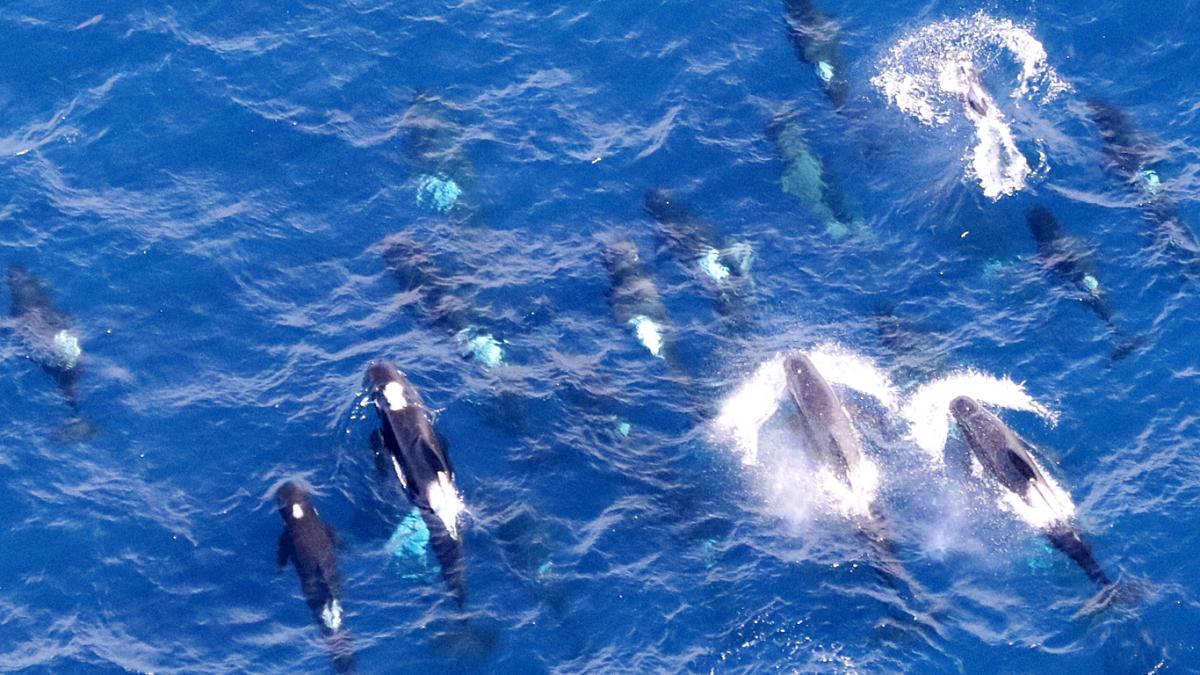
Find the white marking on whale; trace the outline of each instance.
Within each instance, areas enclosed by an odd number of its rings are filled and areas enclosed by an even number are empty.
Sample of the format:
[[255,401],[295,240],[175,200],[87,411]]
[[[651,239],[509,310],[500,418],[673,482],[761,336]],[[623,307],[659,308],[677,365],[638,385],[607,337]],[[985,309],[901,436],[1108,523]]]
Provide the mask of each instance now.
[[403,386],[398,382],[388,382],[383,389],[383,395],[390,410],[395,411],[402,410],[407,407],[408,403],[405,397]]

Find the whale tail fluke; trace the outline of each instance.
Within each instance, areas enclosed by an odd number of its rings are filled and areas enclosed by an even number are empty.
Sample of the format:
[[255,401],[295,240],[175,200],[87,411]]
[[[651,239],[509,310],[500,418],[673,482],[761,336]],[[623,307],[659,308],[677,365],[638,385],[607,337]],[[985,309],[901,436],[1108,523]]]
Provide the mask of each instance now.
[[1089,544],[1083,540],[1075,529],[1067,525],[1057,525],[1047,531],[1046,535],[1052,544],[1075,562],[1093,582],[1102,587],[1111,586],[1113,582],[1109,579],[1095,559]]
[[451,534],[436,516],[423,511],[422,514],[430,534],[429,543],[440,565],[443,578],[460,608],[464,607],[466,600],[466,572],[462,542]]
[[351,675],[357,671],[357,659],[351,638],[344,629],[328,634],[326,638],[327,646],[332,656],[333,670],[340,675]]
[[1145,336],[1136,334],[1130,334],[1118,327],[1115,331],[1117,342],[1116,346],[1110,357],[1112,361],[1120,361],[1138,352],[1145,346],[1146,342]]

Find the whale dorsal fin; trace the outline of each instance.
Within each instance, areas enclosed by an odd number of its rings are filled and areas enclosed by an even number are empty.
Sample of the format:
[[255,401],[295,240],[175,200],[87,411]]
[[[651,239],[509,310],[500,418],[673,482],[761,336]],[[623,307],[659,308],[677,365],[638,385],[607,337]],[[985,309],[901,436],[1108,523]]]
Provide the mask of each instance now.
[[1022,477],[1030,481],[1039,479],[1039,474],[1035,468],[1028,462],[1022,454],[1010,449],[1008,451],[1009,459],[1013,466]]

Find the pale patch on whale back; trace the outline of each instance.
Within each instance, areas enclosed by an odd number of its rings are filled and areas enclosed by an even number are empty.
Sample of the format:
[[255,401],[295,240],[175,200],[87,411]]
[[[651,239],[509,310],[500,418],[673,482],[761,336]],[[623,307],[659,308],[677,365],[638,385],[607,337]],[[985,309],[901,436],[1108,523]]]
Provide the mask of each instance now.
[[61,329],[53,336],[54,354],[56,365],[66,370],[70,370],[76,366],[82,354],[79,338],[66,329]]
[[427,489],[427,496],[431,510],[439,517],[451,537],[455,540],[459,539],[459,518],[465,511],[465,506],[452,481],[447,473],[443,471],[438,473],[436,482],[430,483]]
[[635,334],[640,343],[654,356],[658,358],[664,358],[663,353],[664,342],[660,328],[656,322],[648,316],[638,314],[627,322],[634,328]]
[[291,512],[293,519],[299,520],[303,518],[305,514],[303,507],[298,503],[292,504]]
[[716,283],[720,284],[726,281],[731,275],[730,270],[720,261],[721,253],[717,250],[710,247],[698,261],[697,264],[706,275]]
[[966,371],[949,375],[925,384],[912,393],[901,411],[910,426],[910,436],[919,447],[928,454],[930,460],[937,465],[942,465],[945,444],[952,420],[949,406],[955,397],[968,396],[983,404],[1012,410],[1032,412],[1042,417],[1052,424],[1056,423],[1057,415],[1031,397],[1022,385],[1007,378],[999,378],[973,371]]
[[731,437],[743,463],[749,465],[756,464],[758,459],[758,438],[761,427],[776,411],[786,387],[783,359],[777,357],[758,366],[748,379],[723,401],[714,424],[718,432]]
[[400,382],[393,381],[387,383],[383,389],[383,396],[388,406],[391,411],[397,411],[405,409],[408,405],[403,386]]

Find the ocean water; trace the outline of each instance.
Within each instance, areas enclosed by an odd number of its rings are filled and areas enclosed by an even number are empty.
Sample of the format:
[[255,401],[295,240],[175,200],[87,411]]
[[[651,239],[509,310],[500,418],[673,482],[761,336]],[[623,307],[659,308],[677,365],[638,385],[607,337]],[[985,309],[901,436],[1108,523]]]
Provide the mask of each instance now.
[[[276,570],[276,487],[300,480],[339,537],[345,619],[361,672],[1184,672],[1200,670],[1200,582],[1194,572],[1200,504],[1199,281],[1193,252],[1164,242],[1170,225],[1200,225],[1200,2],[859,3],[821,0],[812,44],[837,46],[806,64],[789,41],[783,2],[254,2],[7,2],[0,12],[0,235],[5,266],[23,265],[44,282],[81,341],[76,412],[34,357],[23,316],[6,317],[0,385],[0,670],[42,672],[325,672],[332,660],[291,569]],[[374,359],[392,359],[420,390],[446,440],[470,519],[465,529],[468,600],[460,610],[427,559],[395,555],[388,540],[410,511],[396,484],[376,472],[369,445],[376,414],[362,405],[364,368]],[[976,395],[1030,442],[1073,506],[1075,522],[1122,593],[1106,597],[978,474],[953,468],[965,450],[942,408],[958,392]],[[802,447],[769,364],[790,351],[806,351],[843,395],[875,473],[870,494],[890,523],[900,584],[858,535],[824,469]],[[614,303],[604,250],[630,240],[660,300],[664,359],[644,349]],[[1088,292],[1039,254],[1026,214],[1040,204],[1093,260],[1113,325],[1082,300]],[[1134,160],[1107,153],[1095,100],[1127,115]],[[647,214],[643,196],[663,188],[693,215],[674,230]],[[690,245],[754,251],[749,271],[698,265]],[[398,240],[426,274],[399,284],[385,255]],[[483,358],[464,357],[463,327],[472,329]]]

